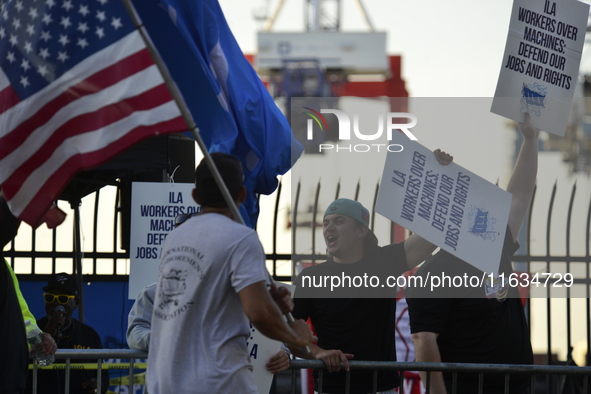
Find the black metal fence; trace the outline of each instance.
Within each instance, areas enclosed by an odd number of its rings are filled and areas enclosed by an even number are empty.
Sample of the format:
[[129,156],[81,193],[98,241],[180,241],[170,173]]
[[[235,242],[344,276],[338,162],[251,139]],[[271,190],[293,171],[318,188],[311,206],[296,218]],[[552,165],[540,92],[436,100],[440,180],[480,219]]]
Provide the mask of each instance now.
[[[512,377],[525,375],[529,377],[529,386],[530,394],[581,394],[590,392],[589,381],[591,374],[591,367],[555,366],[516,365],[502,364],[495,365],[485,364],[443,363],[390,362],[358,361],[349,361],[350,370],[345,373],[345,394],[350,392],[350,371],[360,370],[373,371],[374,375],[373,393],[377,392],[377,371],[388,371],[397,372],[402,376],[405,371],[427,371],[427,378],[425,384],[425,392],[430,393],[430,377],[433,372],[452,373],[452,386],[450,394],[458,393],[457,382],[458,373],[472,373],[478,375],[478,390],[472,394],[480,394],[484,392],[485,388],[483,383],[485,374],[496,374],[505,387],[505,392],[509,394],[509,385]],[[323,362],[318,360],[296,360],[291,362],[291,393],[297,393],[296,380],[296,372],[300,369],[319,369],[318,386],[318,394],[322,393],[322,382],[325,371]],[[400,384],[399,394],[411,394],[405,388],[405,384]]]

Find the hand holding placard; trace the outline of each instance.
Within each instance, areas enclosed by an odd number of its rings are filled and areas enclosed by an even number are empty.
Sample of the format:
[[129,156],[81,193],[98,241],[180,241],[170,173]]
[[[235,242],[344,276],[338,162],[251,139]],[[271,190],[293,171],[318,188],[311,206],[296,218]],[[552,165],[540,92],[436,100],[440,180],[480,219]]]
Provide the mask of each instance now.
[[568,0],[551,1],[525,0],[514,0],[507,41],[501,69],[491,111],[516,121],[522,121],[524,112],[532,113],[532,122],[537,127],[561,136],[565,133],[578,75],[585,35],[589,5],[578,1]]
[[382,215],[417,234],[428,241],[472,264],[483,271],[496,273],[500,259],[511,199],[510,194],[454,163],[447,165],[441,165],[431,151],[414,141],[410,141],[401,134],[393,136],[393,143],[405,144],[403,152],[389,153],[387,156],[375,210]]

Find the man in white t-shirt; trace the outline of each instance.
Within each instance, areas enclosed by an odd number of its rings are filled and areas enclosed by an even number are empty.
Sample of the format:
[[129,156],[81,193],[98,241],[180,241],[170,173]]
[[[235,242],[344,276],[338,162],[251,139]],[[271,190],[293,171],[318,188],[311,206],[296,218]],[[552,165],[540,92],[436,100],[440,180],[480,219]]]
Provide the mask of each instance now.
[[[281,314],[292,307],[293,303],[286,290],[267,290],[269,276],[265,267],[265,255],[256,233],[251,229],[236,223],[204,159],[196,169],[193,196],[202,209],[200,214],[191,218],[168,235],[162,249],[152,322],[147,377],[148,390],[152,394],[185,393],[257,393],[246,344],[249,333],[249,320],[263,335],[300,347],[306,346],[316,339],[302,319],[288,325]],[[215,153],[211,157],[232,197],[239,206],[246,196],[240,162],[229,154]]]

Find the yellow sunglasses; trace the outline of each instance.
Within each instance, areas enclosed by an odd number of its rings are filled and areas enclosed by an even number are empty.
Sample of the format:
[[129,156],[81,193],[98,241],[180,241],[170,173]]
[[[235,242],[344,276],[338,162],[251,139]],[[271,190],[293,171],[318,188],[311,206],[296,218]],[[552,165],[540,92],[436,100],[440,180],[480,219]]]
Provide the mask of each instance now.
[[71,299],[76,297],[73,295],[56,295],[49,293],[44,293],[44,299],[47,304],[52,303],[57,299],[58,303],[65,305],[69,302],[70,298]]

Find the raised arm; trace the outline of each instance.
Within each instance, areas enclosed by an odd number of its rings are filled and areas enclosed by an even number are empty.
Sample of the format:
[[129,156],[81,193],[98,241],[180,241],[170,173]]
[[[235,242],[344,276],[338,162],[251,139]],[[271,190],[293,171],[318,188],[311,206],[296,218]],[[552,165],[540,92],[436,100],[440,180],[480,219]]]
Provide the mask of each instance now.
[[431,243],[418,235],[419,234],[414,233],[409,237],[405,240],[404,245],[405,252],[408,268],[411,269],[415,267],[419,264],[426,260],[430,256],[437,246]]
[[535,184],[538,165],[538,140],[539,130],[532,125],[530,121],[530,114],[526,112],[524,122],[519,124],[519,128],[524,138],[517,161],[507,188],[507,191],[512,194],[512,200],[508,222],[508,225],[512,233],[514,240],[516,240],[524,218],[530,204]]
[[246,315],[252,324],[264,335],[272,339],[278,340],[298,347],[303,347],[308,345],[317,339],[311,332],[307,324],[301,319],[289,324],[284,319],[280,310],[267,289],[264,280],[253,284],[243,289],[238,293]]
[[[411,334],[415,350],[416,362],[441,362],[441,359],[437,341],[438,334],[431,332],[419,332]],[[430,394],[446,394],[446,390],[441,372],[431,372],[430,377]],[[419,373],[426,388],[427,382],[427,371],[420,371]]]

